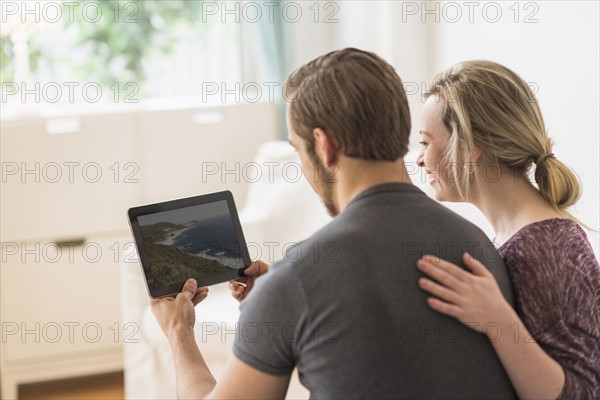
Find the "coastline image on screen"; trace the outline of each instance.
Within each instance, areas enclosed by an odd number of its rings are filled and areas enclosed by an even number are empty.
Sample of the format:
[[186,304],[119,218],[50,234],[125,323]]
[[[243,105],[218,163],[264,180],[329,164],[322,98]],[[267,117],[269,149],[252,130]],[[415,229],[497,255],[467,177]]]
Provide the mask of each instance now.
[[244,268],[244,264],[239,243],[237,242],[227,202],[224,200],[216,202],[198,205],[180,209],[139,216],[138,221],[144,242],[145,251],[150,263],[150,268],[156,287],[168,286],[183,282],[190,277],[201,278],[207,276]]

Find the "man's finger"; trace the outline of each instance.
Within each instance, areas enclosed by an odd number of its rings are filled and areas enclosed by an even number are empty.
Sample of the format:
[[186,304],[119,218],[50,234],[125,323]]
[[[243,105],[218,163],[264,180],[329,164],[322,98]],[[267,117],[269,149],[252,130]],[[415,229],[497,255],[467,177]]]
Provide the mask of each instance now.
[[[236,281],[230,281],[230,285],[229,286],[230,290],[236,290],[241,287],[245,288],[247,287],[247,283]],[[249,278],[244,278],[247,279]]]
[[208,290],[207,286],[202,288],[198,288],[195,295],[192,299],[192,302],[195,306],[205,299],[208,295]]
[[244,293],[242,292],[232,292],[232,297],[238,301],[241,301],[243,299],[244,295]]
[[243,284],[246,285],[248,280],[252,278],[250,277],[239,277],[234,280],[230,280],[229,282],[231,287],[232,284],[236,286],[239,284]]
[[233,296],[235,297],[236,294],[239,294],[244,292],[246,287],[245,285],[237,285],[234,283],[230,283],[230,287],[229,288]]

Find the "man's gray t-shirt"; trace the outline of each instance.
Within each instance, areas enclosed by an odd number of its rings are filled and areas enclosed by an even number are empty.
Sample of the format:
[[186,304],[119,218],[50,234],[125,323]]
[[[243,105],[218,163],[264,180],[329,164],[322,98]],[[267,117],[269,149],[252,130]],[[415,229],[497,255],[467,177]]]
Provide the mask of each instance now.
[[[297,366],[302,384],[311,391],[311,398],[514,398],[515,394],[508,378],[487,337],[465,326],[456,320],[431,310],[426,303],[427,294],[418,287],[418,280],[422,275],[415,265],[423,254],[432,254],[462,265],[461,255],[467,251],[483,262],[491,270],[506,298],[513,304],[512,288],[502,260],[483,232],[472,224],[428,197],[412,184],[389,183],[370,188],[356,196],[342,213],[308,239],[289,248],[283,260],[273,264],[269,273],[259,279],[249,296],[242,302],[234,353],[240,360],[265,373],[276,375],[290,374]],[[494,332],[499,327],[493,323],[486,327]],[[497,332],[505,336],[513,332]]]

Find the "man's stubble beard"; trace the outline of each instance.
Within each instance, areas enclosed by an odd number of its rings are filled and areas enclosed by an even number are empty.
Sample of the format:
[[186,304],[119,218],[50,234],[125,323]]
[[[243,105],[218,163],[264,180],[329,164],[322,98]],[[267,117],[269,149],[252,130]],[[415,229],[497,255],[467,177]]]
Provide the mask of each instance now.
[[333,200],[333,187],[335,178],[331,178],[327,170],[323,166],[314,151],[308,151],[313,168],[310,168],[317,173],[313,173],[310,179],[316,179],[315,186],[315,190],[319,196],[321,201],[325,208],[329,216],[334,217],[339,214],[338,208]]

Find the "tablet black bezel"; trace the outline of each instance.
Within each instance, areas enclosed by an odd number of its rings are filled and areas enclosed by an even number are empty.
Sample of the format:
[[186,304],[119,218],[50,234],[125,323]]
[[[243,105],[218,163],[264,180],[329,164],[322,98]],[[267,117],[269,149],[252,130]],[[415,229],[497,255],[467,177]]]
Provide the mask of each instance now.
[[236,208],[232,193],[229,191],[218,192],[163,202],[133,207],[128,210],[129,223],[134,239],[138,253],[140,262],[145,278],[147,291],[151,298],[158,298],[175,295],[180,292],[184,282],[179,283],[163,287],[155,287],[154,281],[150,266],[150,261],[145,251],[144,242],[138,220],[140,216],[178,209],[226,200],[235,234],[236,239],[240,247],[241,253],[245,268],[230,271],[221,274],[208,276],[203,278],[193,277],[198,282],[198,287],[207,286],[223,282],[240,277],[244,276],[245,269],[251,265],[251,262]]

